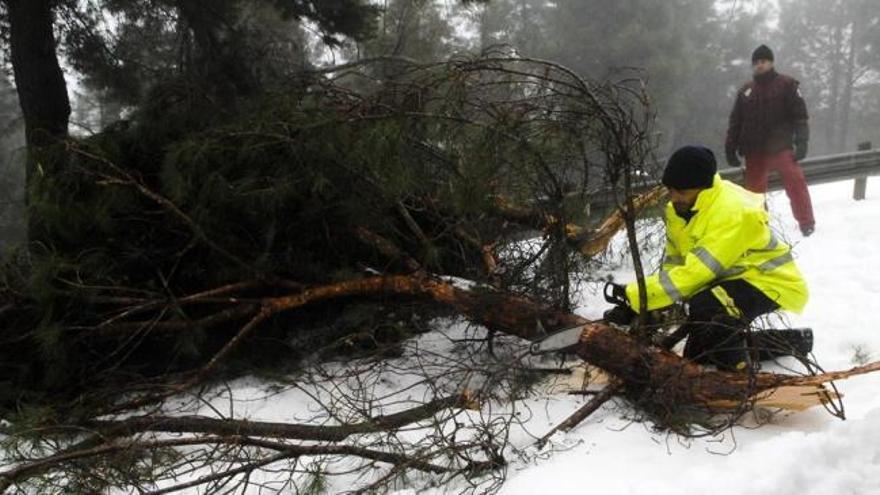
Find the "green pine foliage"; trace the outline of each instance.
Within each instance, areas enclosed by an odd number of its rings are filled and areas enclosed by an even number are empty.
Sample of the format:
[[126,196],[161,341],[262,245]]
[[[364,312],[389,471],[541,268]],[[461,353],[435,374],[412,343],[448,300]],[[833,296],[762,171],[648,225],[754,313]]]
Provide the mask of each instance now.
[[[596,166],[608,129],[595,115],[595,101],[570,93],[549,67],[515,66],[502,70],[501,62],[477,59],[405,68],[391,80],[363,89],[345,79],[332,85],[321,75],[303,76],[281,90],[219,106],[210,93],[188,83],[172,82],[152,88],[153,98],[127,120],[115,123],[97,135],[68,142],[64,167],[47,171],[30,185],[31,250],[7,268],[6,292],[20,303],[15,323],[0,329],[0,360],[8,371],[0,403],[13,404],[23,389],[34,395],[31,400],[70,398],[102,384],[111,387],[148,377],[198,366],[222,347],[244,322],[234,319],[209,330],[193,325],[178,331],[152,331],[150,324],[116,333],[111,331],[123,310],[158,300],[165,309],[147,314],[157,322],[192,322],[212,315],[217,306],[179,306],[174,299],[232,283],[321,285],[364,276],[366,268],[392,274],[410,270],[355,234],[362,228],[384,239],[429,272],[493,283],[567,305],[571,251],[558,231],[544,238],[555,246],[540,253],[507,249],[504,261],[508,268],[492,275],[485,270],[482,247],[514,245],[524,228],[498,212],[497,199],[536,209],[536,218],[576,219],[584,210],[588,166]],[[397,312],[373,311],[371,318],[347,318],[342,310],[319,305],[269,321],[227,367],[231,372],[318,354],[359,353],[372,349],[393,353],[393,343],[421,330],[412,325],[415,308]],[[613,93],[596,84],[594,98],[614,99]],[[280,293],[274,289],[253,291],[254,297]],[[301,339],[312,328],[315,338]]]

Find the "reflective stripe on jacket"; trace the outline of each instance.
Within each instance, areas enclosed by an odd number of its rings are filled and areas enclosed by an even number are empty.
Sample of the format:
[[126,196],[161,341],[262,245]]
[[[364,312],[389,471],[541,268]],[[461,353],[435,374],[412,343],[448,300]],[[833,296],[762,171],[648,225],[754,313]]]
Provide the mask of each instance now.
[[[684,300],[715,283],[725,280],[742,279],[756,287],[785,310],[801,312],[808,299],[807,286],[792,257],[790,246],[776,237],[769,226],[769,216],[764,207],[764,195],[750,192],[716,174],[712,187],[700,193],[693,208],[695,215],[687,222],[677,215],[671,202],[667,203],[665,211],[667,238],[665,257],[660,271],[646,278],[647,298],[647,310],[654,310]],[[626,292],[632,308],[640,311],[637,283],[627,285]]]

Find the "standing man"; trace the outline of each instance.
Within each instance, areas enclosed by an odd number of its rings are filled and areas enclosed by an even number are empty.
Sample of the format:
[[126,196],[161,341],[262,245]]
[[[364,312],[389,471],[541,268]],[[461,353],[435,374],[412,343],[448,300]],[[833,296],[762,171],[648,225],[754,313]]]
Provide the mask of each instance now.
[[814,233],[815,225],[811,201],[803,171],[797,163],[807,156],[809,135],[808,118],[806,106],[798,87],[799,81],[775,71],[773,52],[766,45],[761,45],[752,53],[753,80],[745,84],[738,92],[729,120],[725,148],[728,165],[738,168],[741,164],[738,154],[744,156],[746,161],[745,176],[746,187],[753,192],[766,193],[769,172],[775,170],[780,174],[791,205],[792,213],[805,237]]
[[[769,218],[764,206],[764,197],[723,179],[717,174],[715,157],[709,149],[698,146],[686,146],[676,151],[668,161],[661,180],[670,195],[665,210],[667,240],[662,268],[645,279],[648,312],[680,302],[688,302],[688,317],[681,332],[689,335],[683,357],[702,364],[712,364],[726,370],[744,370],[748,364],[747,329],[752,321],[762,315],[779,309],[800,312],[808,300],[808,290],[787,244],[776,237],[769,227]],[[791,330],[766,330],[754,333],[751,345],[767,356],[790,354],[804,355],[812,350],[812,335],[809,331]],[[604,314],[607,322],[628,326],[640,308],[638,285],[634,282],[626,286],[609,283],[611,297],[618,305]]]

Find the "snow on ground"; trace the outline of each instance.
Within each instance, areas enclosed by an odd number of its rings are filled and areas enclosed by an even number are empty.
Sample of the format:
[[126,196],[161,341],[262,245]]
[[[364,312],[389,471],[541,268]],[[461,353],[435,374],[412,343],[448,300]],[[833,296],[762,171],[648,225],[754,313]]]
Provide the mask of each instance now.
[[[848,420],[842,422],[819,409],[776,417],[773,422],[758,429],[737,428],[724,437],[682,443],[676,438],[652,432],[647,425],[630,423],[610,404],[567,435],[553,437],[557,447],[571,446],[566,452],[555,452],[545,459],[513,468],[503,489],[503,494],[565,493],[640,494],[756,494],[880,494],[880,375],[868,375],[837,383],[844,398]],[[856,349],[880,360],[880,327],[875,313],[880,304],[880,193],[876,179],[870,181],[868,199],[858,202],[852,201],[852,181],[811,187],[817,222],[816,234],[803,240],[792,218],[785,193],[775,193],[769,198],[777,229],[794,245],[798,263],[809,284],[812,296],[804,314],[790,317],[792,325],[813,327],[815,334],[815,355],[826,369],[851,368]],[[551,413],[532,420],[547,429],[577,407],[576,400],[558,398]],[[604,304],[597,295],[588,296],[584,302],[584,314],[597,317]],[[558,402],[571,402],[564,407]]]
[[[586,399],[564,394],[547,394],[516,403],[516,408],[523,413],[524,424],[510,429],[507,479],[500,492],[504,494],[675,494],[880,494],[880,373],[837,383],[844,396],[848,420],[840,421],[819,408],[800,413],[780,414],[760,428],[737,427],[720,437],[688,440],[651,430],[651,424],[634,422],[626,417],[627,409],[611,401],[571,432],[557,434],[540,452],[532,445],[536,439],[576,410]],[[867,199],[858,203],[851,199],[852,182],[811,187],[817,219],[817,232],[804,240],[793,223],[785,194],[775,193],[769,198],[776,230],[794,245],[798,263],[810,286],[811,298],[804,314],[790,317],[791,325],[812,327],[816,337],[815,354],[826,370],[851,368],[857,353],[868,359],[880,359],[880,330],[875,313],[880,304],[880,181],[871,179]],[[353,371],[331,362],[307,372],[318,378],[325,371],[329,380],[318,382],[323,389],[298,388],[296,376],[287,382],[250,377],[236,380],[199,408],[198,413],[210,416],[225,415],[254,420],[332,424],[325,407],[348,407],[338,393],[354,385],[366,388],[372,397],[393,397],[393,403],[381,408],[383,414],[413,406],[433,393],[415,376],[401,373],[401,365],[441,369],[451,359],[465,360],[469,345],[455,340],[482,336],[482,331],[457,320],[437,323],[442,328],[410,340],[404,356],[379,363],[347,364]],[[585,292],[580,310],[585,317],[598,317],[607,306],[596,287]],[[356,479],[342,475],[329,478],[326,494],[351,490]],[[452,391],[477,385],[451,374],[433,386]],[[404,433],[408,442],[418,443],[425,434],[417,426]],[[500,344],[515,352],[525,343],[503,338]],[[619,282],[633,278],[625,266],[613,274]],[[258,493],[271,493],[273,474],[254,475],[271,483]],[[432,493],[455,492],[468,486],[452,484]],[[480,413],[490,418],[496,411],[466,412],[476,422]],[[329,377],[343,371],[353,383]],[[399,494],[416,493],[401,486]],[[347,466],[344,461],[337,466],[339,472]],[[181,405],[194,399],[181,397]]]
[[[511,463],[501,493],[509,495],[542,493],[659,494],[830,494],[867,494],[880,492],[880,374],[859,377],[837,383],[844,397],[848,420],[840,421],[819,408],[800,413],[779,414],[761,428],[738,427],[720,437],[689,440],[651,430],[651,424],[631,422],[619,404],[608,403],[572,432],[556,435],[542,451],[534,450],[534,440],[576,410],[586,399],[562,394],[540,396],[517,405],[528,417],[524,427],[513,427],[509,441],[516,448],[507,453]],[[852,182],[811,187],[818,226],[814,236],[803,240],[794,223],[784,193],[772,193],[769,203],[777,232],[794,245],[798,263],[809,284],[812,296],[804,314],[790,316],[789,324],[814,328],[816,357],[827,370],[853,367],[856,352],[880,360],[880,325],[875,324],[875,308],[880,307],[880,220],[880,186],[872,179],[867,200],[856,202],[851,199]],[[296,388],[273,390],[258,378],[239,379],[233,386],[236,399],[228,404],[222,396],[215,401],[216,408],[234,408],[235,415],[255,420],[307,422],[322,415],[316,397]],[[441,360],[458,350],[453,339],[479,336],[460,322],[451,322],[442,330],[423,335],[409,343]],[[392,373],[375,385],[376,394],[405,390],[418,401],[425,390]],[[607,305],[595,288],[585,292],[580,311],[586,317],[599,317]],[[351,489],[350,479],[341,477],[331,480],[328,493]],[[622,282],[633,277],[625,267],[613,273]],[[451,485],[436,493],[454,492],[463,486]],[[399,494],[416,493],[411,489],[400,489]]]

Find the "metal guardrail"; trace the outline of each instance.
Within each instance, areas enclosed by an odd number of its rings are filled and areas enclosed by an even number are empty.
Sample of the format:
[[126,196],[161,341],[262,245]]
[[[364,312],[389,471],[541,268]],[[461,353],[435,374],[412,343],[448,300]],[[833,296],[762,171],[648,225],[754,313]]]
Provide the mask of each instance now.
[[[807,184],[812,185],[849,180],[857,180],[854,195],[854,199],[864,199],[865,189],[864,178],[875,175],[880,175],[880,149],[822,156],[805,159],[799,163],[804,172]],[[593,192],[590,201],[590,211],[595,212],[604,212],[613,207],[613,197],[610,190]],[[744,166],[735,168],[727,167],[720,170],[720,175],[724,178],[742,184],[744,180]],[[632,187],[635,192],[643,192],[660,184],[658,180],[652,179],[639,181]],[[773,191],[784,189],[781,178],[776,174],[771,174],[768,183],[768,190]]]
[[[880,174],[880,150],[870,150],[808,158],[800,162],[808,184],[813,185],[846,180],[852,180]],[[722,177],[739,183],[743,182],[743,167],[738,168],[725,168],[720,171]],[[782,189],[782,183],[777,174],[773,174],[770,178],[768,186],[769,190],[777,190]]]

